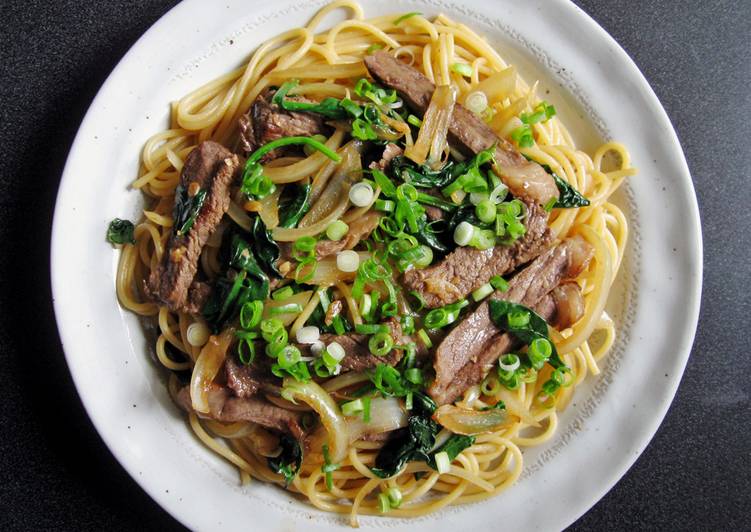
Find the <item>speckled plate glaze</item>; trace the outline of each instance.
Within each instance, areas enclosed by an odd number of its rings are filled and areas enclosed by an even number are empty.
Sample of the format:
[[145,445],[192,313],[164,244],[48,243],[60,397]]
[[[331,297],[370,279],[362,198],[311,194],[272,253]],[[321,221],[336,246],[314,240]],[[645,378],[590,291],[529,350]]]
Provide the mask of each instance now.
[[[601,376],[588,379],[561,418],[557,433],[548,444],[525,452],[525,470],[518,484],[495,499],[412,520],[362,517],[361,527],[411,530],[416,524],[436,531],[468,529],[544,530],[562,529],[586,511],[615,484],[651,440],[673,397],[690,351],[698,315],[702,258],[698,209],[688,169],[676,135],[659,101],[629,57],[602,29],[575,5],[562,0],[369,1],[363,2],[367,16],[416,10],[431,15],[443,12],[473,27],[519,68],[525,79],[541,79],[541,94],[554,103],[584,150],[610,138],[626,142],[640,171],[615,198],[625,211],[632,229],[626,257],[607,308],[619,325],[618,341],[604,364]],[[140,217],[141,195],[127,187],[137,174],[139,153],[146,138],[167,126],[168,104],[203,83],[241,64],[258,44],[281,31],[304,24],[323,2],[318,1],[186,0],[158,21],[130,50],[100,90],[80,128],[64,171],[55,214],[52,244],[52,277],[56,314],[68,364],[85,407],[107,445],[125,468],[157,502],[184,524],[193,529],[324,530],[347,528],[346,519],[315,510],[275,487],[256,482],[241,488],[236,471],[197,442],[167,395],[163,374],[150,358],[150,348],[138,319],[118,306],[113,283],[118,255],[103,239],[107,222],[114,217]]]

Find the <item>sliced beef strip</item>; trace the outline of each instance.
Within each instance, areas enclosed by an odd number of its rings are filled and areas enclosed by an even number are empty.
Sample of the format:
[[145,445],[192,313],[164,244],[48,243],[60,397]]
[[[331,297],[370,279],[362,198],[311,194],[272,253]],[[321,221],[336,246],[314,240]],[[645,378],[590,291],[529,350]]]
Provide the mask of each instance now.
[[[275,91],[270,89],[261,93],[256,99],[248,112],[240,118],[238,123],[240,132],[240,147],[246,155],[251,153],[266,144],[279,138],[291,136],[311,136],[325,132],[326,128],[322,115],[312,113],[287,111],[271,102]],[[262,162],[271,160],[281,155],[283,150],[277,149],[264,156]],[[288,97],[288,99],[296,101],[312,101],[301,97]]]
[[260,391],[261,392],[277,396],[281,394],[280,379],[275,376],[270,372],[268,367],[263,367],[258,363],[248,366],[239,364],[233,357],[228,357],[225,362],[225,374],[227,382],[227,386],[232,390],[235,396],[242,398],[251,397]]
[[[233,396],[231,390],[225,386],[213,385],[208,393],[209,413],[195,413],[201,417],[208,418],[227,423],[236,422],[253,422],[265,427],[290,434],[301,442],[305,435],[302,423],[302,413],[285,409],[258,397],[252,397],[242,398]],[[178,393],[176,398],[179,405],[188,412],[194,412],[190,396],[189,386],[185,386]]]
[[548,214],[534,203],[526,203],[527,215],[525,223],[526,234],[510,246],[499,245],[487,250],[480,250],[470,247],[458,247],[437,264],[424,269],[414,269],[405,273],[403,277],[404,286],[411,291],[416,291],[424,297],[427,307],[434,308],[458,301],[489,281],[495,275],[504,275],[536,257],[549,245],[552,239],[551,233],[547,225]]
[[[434,363],[436,377],[428,392],[439,405],[454,401],[469,387],[480,382],[498,358],[512,347],[513,341],[510,336],[501,332],[490,319],[487,299],[467,316],[446,336],[436,349]],[[507,292],[495,291],[489,299],[501,299],[521,304],[533,308],[550,292],[564,280],[575,278],[585,269],[593,253],[591,245],[576,236],[566,240],[539,257],[512,279]]]
[[381,158],[377,161],[373,161],[369,166],[370,169],[377,169],[384,172],[394,158],[403,154],[403,149],[394,143],[388,143],[385,147]]
[[188,299],[186,304],[185,311],[191,314],[196,315],[200,313],[204,305],[210,296],[212,289],[211,285],[203,281],[196,281],[194,280],[189,289]]
[[[530,199],[544,206],[551,198],[559,198],[559,192],[553,179],[539,164],[529,161],[507,140],[499,138],[487,124],[460,104],[456,104],[450,121],[448,139],[450,144],[468,155],[475,154],[496,144],[495,160],[502,178],[516,197]],[[435,88],[434,84],[417,70],[397,59],[385,51],[381,50],[365,57],[365,63],[372,77],[380,83],[396,90],[409,106],[422,115],[428,107]]]
[[229,188],[239,167],[238,157],[219,144],[211,141],[205,141],[191,151],[184,163],[179,183],[189,192],[193,189],[207,190],[207,195],[191,229],[184,235],[172,234],[168,241],[162,258],[156,269],[152,271],[146,284],[146,291],[154,300],[164,304],[173,311],[182,311],[197,313],[208,295],[208,288],[202,284],[197,284],[192,287],[197,271],[198,262],[204,245],[216,228],[229,206],[230,198]]

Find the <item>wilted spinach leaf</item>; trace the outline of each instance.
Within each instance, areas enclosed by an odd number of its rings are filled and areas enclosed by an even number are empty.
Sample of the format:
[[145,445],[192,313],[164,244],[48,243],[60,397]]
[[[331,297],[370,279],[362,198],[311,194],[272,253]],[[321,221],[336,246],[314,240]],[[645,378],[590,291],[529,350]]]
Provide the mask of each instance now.
[[428,463],[432,469],[437,469],[435,461],[435,455],[440,452],[446,452],[451,463],[462,451],[474,444],[475,440],[475,436],[470,436],[455,434],[453,434],[447,441],[433,452],[428,459]]
[[277,277],[281,277],[277,264],[280,254],[280,249],[276,242],[274,241],[262,220],[257,216],[254,221],[252,229],[253,243],[253,250],[258,261],[267,271],[273,272]]
[[310,196],[311,184],[303,185],[289,185],[285,188],[279,203],[279,227],[291,228],[295,227],[302,217],[306,214],[310,207]]
[[175,204],[173,212],[174,225],[173,230],[177,236],[183,236],[191,229],[206,199],[207,194],[207,190],[201,189],[193,196],[189,196],[188,189],[184,185],[180,184],[176,189],[175,196]]
[[136,242],[134,235],[134,225],[131,221],[115,218],[109,224],[107,232],[107,241],[113,244],[135,244]]
[[[547,322],[540,316],[531,309],[523,305],[502,300],[490,300],[488,303],[491,320],[502,330],[506,330],[528,346],[534,339],[542,338],[548,340],[552,348],[552,353],[548,361],[553,367],[557,368],[565,366],[557,352],[554,342],[550,341]],[[509,325],[508,316],[512,313],[529,313],[529,322],[524,327],[513,327]]]
[[575,208],[588,206],[590,205],[590,201],[568,183],[555,174],[551,174],[554,179],[559,190],[560,196],[554,207],[559,208]]
[[300,443],[289,435],[283,434],[280,439],[281,453],[276,457],[270,457],[267,461],[269,468],[274,472],[283,475],[286,487],[292,482],[299,471],[303,458],[303,453]]
[[554,173],[549,165],[541,165],[546,172],[550,174],[553,178],[559,191],[559,200],[554,204],[554,208],[575,208],[588,206],[590,205],[590,201],[563,179],[555,173]]
[[424,393],[414,392],[413,397],[413,406],[408,422],[408,429],[399,433],[387,442],[376,457],[375,467],[371,469],[373,473],[382,478],[386,478],[395,475],[407,462],[419,460],[429,461],[429,452],[435,443],[435,437],[439,430],[439,425],[430,418],[437,407],[434,401]]
[[235,232],[231,237],[230,241],[228,269],[224,277],[219,278],[216,282],[209,298],[202,310],[202,314],[215,332],[221,329],[224,323],[236,315],[244,303],[255,300],[266,300],[269,295],[269,277],[258,263],[249,243]]
[[432,222],[428,222],[426,217],[421,217],[418,221],[419,229],[415,236],[422,243],[428,246],[441,254],[445,254],[449,252],[451,248],[449,243],[454,240],[452,236],[447,234],[446,229],[446,222],[442,220]]
[[466,164],[461,162],[449,161],[439,170],[434,170],[426,165],[417,166],[404,156],[397,156],[392,160],[391,165],[392,170],[396,176],[406,183],[411,184],[416,187],[427,188],[431,188],[435,187],[440,188],[444,187],[466,171]]
[[438,424],[428,417],[413,414],[408,421],[408,429],[389,440],[382,448],[376,457],[375,464],[371,471],[380,478],[387,478],[396,474],[408,461],[422,460],[427,461],[429,452],[435,442],[435,437],[439,429]]

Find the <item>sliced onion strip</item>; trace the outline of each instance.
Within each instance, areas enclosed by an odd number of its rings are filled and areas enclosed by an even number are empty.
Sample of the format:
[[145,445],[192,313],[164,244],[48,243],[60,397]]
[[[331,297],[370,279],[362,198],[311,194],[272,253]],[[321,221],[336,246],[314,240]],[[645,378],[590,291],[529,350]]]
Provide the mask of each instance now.
[[433,418],[438,423],[454,433],[468,435],[496,432],[512,425],[515,421],[502,409],[493,409],[485,411],[480,411],[459,407],[452,405],[443,405],[434,413]]

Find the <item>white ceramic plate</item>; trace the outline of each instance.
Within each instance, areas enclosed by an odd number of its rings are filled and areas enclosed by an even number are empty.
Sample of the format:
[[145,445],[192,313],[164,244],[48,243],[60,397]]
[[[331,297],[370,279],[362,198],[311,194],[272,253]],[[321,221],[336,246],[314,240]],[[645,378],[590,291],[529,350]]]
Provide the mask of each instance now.
[[[604,495],[628,469],[653,436],[673,397],[691,348],[698,314],[701,277],[701,240],[697,205],[685,160],[670,122],[650,87],[623,50],[594,22],[573,4],[560,0],[495,1],[364,1],[367,16],[419,10],[431,16],[442,11],[483,33],[505,57],[518,65],[526,79],[541,79],[541,92],[555,104],[585,150],[608,138],[625,141],[640,172],[618,196],[632,227],[627,256],[608,307],[619,323],[619,338],[600,375],[578,389],[574,403],[562,416],[556,437],[548,444],[525,453],[525,471],[518,484],[495,499],[474,505],[453,508],[414,521],[363,517],[360,526],[408,530],[418,522],[435,530],[492,529],[500,522],[508,530],[554,530],[569,525]],[[125,468],[158,503],[187,526],[198,529],[321,530],[347,526],[344,520],[298,502],[279,489],[256,482],[240,488],[236,471],[197,443],[166,393],[163,374],[153,363],[138,319],[119,308],[113,288],[117,254],[104,240],[105,227],[113,216],[139,218],[140,194],[127,188],[137,173],[139,153],[146,138],[167,126],[168,102],[240,64],[260,42],[284,30],[304,24],[323,1],[187,0],[168,13],[135,44],[100,90],[80,128],[63,175],[55,215],[52,245],[52,279],[57,319],[70,370],[87,411],[107,445]]]

